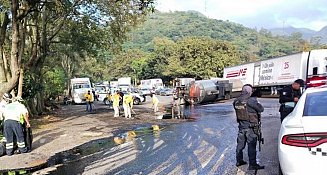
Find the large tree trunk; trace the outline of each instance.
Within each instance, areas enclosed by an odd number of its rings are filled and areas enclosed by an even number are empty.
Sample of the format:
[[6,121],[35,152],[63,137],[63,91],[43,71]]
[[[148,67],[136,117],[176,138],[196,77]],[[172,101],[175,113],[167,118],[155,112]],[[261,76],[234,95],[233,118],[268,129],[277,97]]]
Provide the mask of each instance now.
[[23,93],[23,88],[24,74],[24,70],[22,69],[21,68],[20,73],[18,87],[18,92],[17,96],[20,97],[22,97]]
[[3,52],[3,48],[4,47],[0,46],[0,82],[1,84],[7,81],[5,69]]
[[27,107],[29,111],[30,114],[35,115],[37,114],[36,106],[35,101],[33,98],[32,99],[28,99],[27,102]]
[[19,5],[18,0],[12,0],[11,6],[12,24],[12,37],[10,62],[10,64],[11,78],[6,80],[8,81],[4,83],[3,82],[1,87],[0,85],[0,95],[1,95],[6,92],[11,91],[17,84],[18,83],[19,71],[18,59],[19,55],[19,28],[18,9]]
[[3,45],[4,45],[5,40],[6,36],[7,27],[10,21],[7,13],[1,13],[0,16],[3,20],[4,21],[0,21],[0,83],[3,83],[7,81],[7,79],[6,75],[4,58],[5,58]]

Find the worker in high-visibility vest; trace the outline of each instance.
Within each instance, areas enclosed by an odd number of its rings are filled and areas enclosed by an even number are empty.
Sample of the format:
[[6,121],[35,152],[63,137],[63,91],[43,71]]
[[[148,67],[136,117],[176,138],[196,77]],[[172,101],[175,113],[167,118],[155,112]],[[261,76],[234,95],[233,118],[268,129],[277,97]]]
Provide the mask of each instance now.
[[154,112],[158,112],[159,111],[158,107],[159,103],[159,99],[157,98],[155,94],[152,93],[150,96],[152,97],[152,107],[154,110]]
[[133,106],[133,96],[129,93],[125,95],[124,94],[123,101],[123,106],[124,110],[125,118],[132,118],[131,113]]
[[119,104],[120,100],[122,97],[120,95],[119,91],[115,91],[117,92],[112,96],[113,105],[112,103],[114,110],[114,117],[119,117]]
[[5,120],[4,125],[4,134],[7,141],[6,144],[6,152],[8,156],[12,155],[14,152],[14,138],[16,138],[19,153],[24,153],[28,152],[28,150],[25,144],[25,140],[22,125],[22,123],[26,122],[26,127],[28,128],[30,127],[28,112],[27,108],[21,103],[18,100],[12,103],[12,99],[7,99],[8,103],[5,107],[3,114],[4,120]]
[[92,94],[90,90],[87,90],[89,91],[85,94],[86,102],[86,111],[91,112],[92,112],[92,104],[94,100],[93,92]]

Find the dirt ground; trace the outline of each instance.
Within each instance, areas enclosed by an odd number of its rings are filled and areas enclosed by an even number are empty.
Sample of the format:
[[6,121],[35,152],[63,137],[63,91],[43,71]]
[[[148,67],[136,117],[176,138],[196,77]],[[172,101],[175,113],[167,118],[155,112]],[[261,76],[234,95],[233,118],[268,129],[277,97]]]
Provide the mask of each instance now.
[[85,105],[75,105],[61,106],[59,110],[53,112],[53,114],[40,117],[36,119],[31,119],[34,139],[33,140],[33,150],[29,153],[10,156],[4,156],[0,157],[0,172],[11,170],[29,169],[41,166],[47,163],[48,160],[57,153],[68,150],[93,140],[114,136],[120,130],[125,130],[139,125],[148,124],[158,124],[177,123],[181,121],[176,119],[162,120],[155,119],[158,116],[163,115],[164,108],[163,106],[171,103],[172,97],[159,97],[161,112],[155,114],[151,108],[151,98],[147,97],[147,101],[143,104],[134,106],[134,110],[136,114],[133,119],[126,119],[122,117],[123,111],[121,111],[121,117],[117,118],[113,118],[113,110],[106,106],[101,102],[95,102],[95,110],[91,113],[85,112]]

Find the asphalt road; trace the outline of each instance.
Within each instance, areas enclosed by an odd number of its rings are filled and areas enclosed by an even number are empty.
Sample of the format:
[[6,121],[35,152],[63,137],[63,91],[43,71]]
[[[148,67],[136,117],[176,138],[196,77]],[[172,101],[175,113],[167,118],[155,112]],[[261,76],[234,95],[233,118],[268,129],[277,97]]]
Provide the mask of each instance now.
[[[239,168],[235,167],[235,152],[237,132],[238,131],[235,114],[230,100],[229,102],[187,107],[184,112],[190,117],[196,119],[187,121],[183,123],[167,126],[162,130],[153,134],[144,134],[130,141],[118,146],[104,148],[100,151],[92,154],[80,161],[75,161],[72,165],[67,164],[62,168],[57,170],[57,174],[74,174],[78,173],[87,174],[119,174],[123,175],[130,174],[217,174],[255,174],[255,171],[247,171],[247,165],[243,166]],[[261,151],[258,156],[258,161],[262,164],[266,166],[265,170],[259,170],[256,174],[265,175],[269,175],[278,174],[277,138],[279,130],[280,124],[277,99],[259,99],[266,109],[262,115],[262,130],[265,141]],[[247,148],[244,150],[245,160],[247,160]]]

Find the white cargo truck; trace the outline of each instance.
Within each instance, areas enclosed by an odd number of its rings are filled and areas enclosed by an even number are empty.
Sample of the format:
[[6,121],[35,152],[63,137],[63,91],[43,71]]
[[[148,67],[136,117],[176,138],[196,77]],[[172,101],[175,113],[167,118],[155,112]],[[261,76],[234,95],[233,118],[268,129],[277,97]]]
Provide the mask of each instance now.
[[85,95],[89,89],[91,92],[91,83],[89,78],[74,78],[72,79],[71,80],[71,87],[70,92],[71,90],[72,99],[73,103],[79,104],[87,102],[86,101]]
[[141,80],[141,88],[147,88],[153,90],[153,89],[155,90],[164,88],[162,79],[158,78],[159,79],[151,79]]
[[132,85],[131,81],[131,77],[121,77],[123,78],[119,78],[118,81],[118,88],[123,91],[128,91],[130,90]]
[[230,80],[233,84],[233,91],[241,91],[242,86],[246,84],[251,84],[253,87],[258,88],[265,89],[271,93],[271,95],[277,95],[277,89],[282,88],[283,86],[292,84],[296,79],[302,79],[306,82],[307,86],[315,86],[323,84],[326,84],[327,60],[327,49],[321,49],[319,50],[313,50],[309,52],[303,52],[291,55],[263,60],[231,67],[226,67],[224,70],[224,78]]

